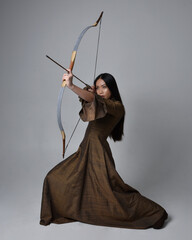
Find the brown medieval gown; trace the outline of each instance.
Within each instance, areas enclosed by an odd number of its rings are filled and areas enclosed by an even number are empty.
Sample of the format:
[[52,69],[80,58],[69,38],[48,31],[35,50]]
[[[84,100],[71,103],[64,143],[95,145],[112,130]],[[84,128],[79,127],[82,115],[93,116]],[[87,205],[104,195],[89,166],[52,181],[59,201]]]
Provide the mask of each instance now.
[[164,221],[167,217],[166,211],[159,205],[143,196],[135,189],[124,183],[116,170],[115,165],[109,145],[106,139],[124,114],[124,106],[118,101],[107,99],[103,99],[96,95],[94,102],[84,104],[80,114],[81,119],[89,122],[84,138],[76,152],[54,167],[47,175],[44,181],[41,210],[41,216],[40,225],[48,225],[51,223],[61,224],[76,221],[97,225],[125,228],[140,229],[145,229],[150,227],[159,228],[163,225]]

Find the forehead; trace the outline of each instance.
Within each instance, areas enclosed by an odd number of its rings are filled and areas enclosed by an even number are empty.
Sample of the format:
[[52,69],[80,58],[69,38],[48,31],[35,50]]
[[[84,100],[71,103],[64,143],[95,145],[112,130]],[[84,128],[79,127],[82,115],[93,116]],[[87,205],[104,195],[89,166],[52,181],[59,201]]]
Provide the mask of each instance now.
[[99,78],[96,82],[96,86],[99,86],[106,85],[105,81],[103,79]]

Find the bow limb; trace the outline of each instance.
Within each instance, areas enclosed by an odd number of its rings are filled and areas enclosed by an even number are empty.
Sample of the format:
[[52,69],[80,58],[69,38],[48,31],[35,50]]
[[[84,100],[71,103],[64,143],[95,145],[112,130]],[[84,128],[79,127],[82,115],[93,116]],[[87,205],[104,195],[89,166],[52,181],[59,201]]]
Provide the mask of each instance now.
[[[67,82],[63,81],[59,94],[58,98],[57,111],[57,117],[59,128],[61,132],[63,143],[63,153],[62,155],[64,159],[65,149],[65,141],[66,137],[62,122],[61,117],[61,108],[63,95],[66,84],[66,83]],[[101,20],[103,13],[102,11],[99,17],[95,23],[89,26],[84,29],[83,30],[80,34],[73,49],[70,63],[69,68],[72,72],[73,69],[76,57],[78,48],[82,38],[89,28],[96,27]]]

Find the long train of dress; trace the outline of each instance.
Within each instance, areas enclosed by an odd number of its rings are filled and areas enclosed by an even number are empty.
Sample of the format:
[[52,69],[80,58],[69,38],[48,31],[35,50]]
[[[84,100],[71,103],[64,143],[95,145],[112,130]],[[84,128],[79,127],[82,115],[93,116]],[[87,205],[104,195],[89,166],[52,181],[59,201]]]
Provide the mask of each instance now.
[[65,160],[56,165],[47,175],[44,181],[42,200],[40,224],[45,225],[52,223],[56,223],[60,224],[75,221],[98,225],[124,228],[145,229],[150,227],[161,228],[167,216],[166,211],[158,204],[143,196],[135,189],[124,183],[116,170],[115,165],[107,139],[112,130],[124,113],[124,108],[120,102],[111,100],[104,100],[97,96],[94,102],[85,104],[80,113],[82,120],[89,122],[84,138],[77,151]]

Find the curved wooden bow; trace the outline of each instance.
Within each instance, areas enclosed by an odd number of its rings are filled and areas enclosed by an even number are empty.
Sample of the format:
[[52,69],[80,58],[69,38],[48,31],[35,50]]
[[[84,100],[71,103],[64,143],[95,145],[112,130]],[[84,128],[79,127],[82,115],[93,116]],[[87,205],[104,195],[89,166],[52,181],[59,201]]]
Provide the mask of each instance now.
[[[65,139],[66,137],[62,123],[61,116],[61,107],[63,95],[66,84],[66,83],[67,82],[63,81],[59,94],[58,98],[57,111],[57,119],[59,128],[61,132],[63,143],[63,153],[62,155],[64,159],[65,149]],[[87,31],[89,29],[93,27],[96,27],[101,20],[103,13],[102,11],[97,21],[93,24],[85,28],[80,34],[77,40],[72,53],[69,69],[72,71],[74,66],[75,61],[77,52],[80,42],[84,35]]]

